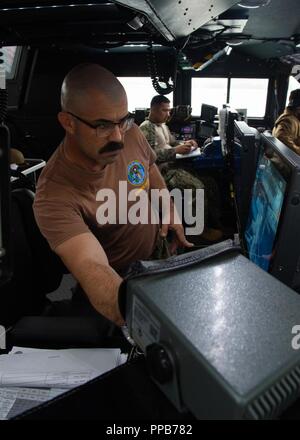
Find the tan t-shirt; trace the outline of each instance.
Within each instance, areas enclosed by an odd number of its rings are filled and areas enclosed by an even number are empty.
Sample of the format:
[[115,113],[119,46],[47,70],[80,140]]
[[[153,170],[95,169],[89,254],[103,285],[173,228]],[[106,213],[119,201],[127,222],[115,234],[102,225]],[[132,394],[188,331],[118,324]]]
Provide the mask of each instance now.
[[[48,241],[53,250],[63,242],[77,235],[87,232],[92,232],[101,244],[106,253],[110,264],[116,271],[120,272],[125,269],[133,262],[139,259],[146,259],[150,257],[155,247],[158,229],[158,225],[149,223],[150,224],[131,224],[127,220],[127,224],[119,224],[119,183],[127,184],[127,193],[121,191],[123,204],[128,192],[134,189],[138,192],[143,188],[148,194],[149,184],[149,168],[155,161],[156,157],[139,128],[135,125],[125,134],[124,147],[115,162],[107,166],[103,171],[95,173],[82,168],[69,161],[65,156],[63,144],[59,146],[48,162],[39,178],[34,204],[35,218],[42,233]],[[113,205],[110,214],[112,214],[116,204],[116,224],[99,224],[99,207],[104,203],[108,204],[108,199],[104,198],[100,201],[99,190],[109,189],[114,191],[117,203],[113,203],[114,198],[109,198]],[[148,220],[151,215],[149,198],[147,197],[147,206],[143,206],[143,215],[148,209]],[[137,203],[135,201],[128,201],[128,209]],[[104,211],[102,217],[108,215],[108,211]]]

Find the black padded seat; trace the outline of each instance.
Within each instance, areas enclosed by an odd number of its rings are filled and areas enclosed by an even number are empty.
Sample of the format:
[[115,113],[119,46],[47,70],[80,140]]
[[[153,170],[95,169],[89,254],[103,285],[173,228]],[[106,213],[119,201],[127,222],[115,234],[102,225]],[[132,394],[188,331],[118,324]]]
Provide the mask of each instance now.
[[46,294],[51,292],[57,289],[61,283],[62,277],[66,270],[60,259],[50,248],[47,242],[40,232],[35,220],[32,207],[34,196],[33,192],[25,188],[15,190],[11,192],[11,223],[12,245],[13,275],[9,283],[1,287],[0,296],[0,323],[5,326],[13,325],[21,316],[40,314],[45,306],[47,302]]

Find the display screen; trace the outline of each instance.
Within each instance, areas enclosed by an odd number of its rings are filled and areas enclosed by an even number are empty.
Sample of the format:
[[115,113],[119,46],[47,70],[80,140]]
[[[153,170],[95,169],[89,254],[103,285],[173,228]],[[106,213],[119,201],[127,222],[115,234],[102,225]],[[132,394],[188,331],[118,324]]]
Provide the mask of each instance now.
[[192,134],[193,132],[193,126],[182,126],[180,130],[182,134]]
[[272,257],[273,249],[283,203],[287,184],[286,181],[278,170],[274,163],[263,154],[259,160],[254,184],[252,193],[252,197],[249,216],[247,226],[245,232],[245,239],[247,246],[250,260],[254,262],[264,270],[268,271]]

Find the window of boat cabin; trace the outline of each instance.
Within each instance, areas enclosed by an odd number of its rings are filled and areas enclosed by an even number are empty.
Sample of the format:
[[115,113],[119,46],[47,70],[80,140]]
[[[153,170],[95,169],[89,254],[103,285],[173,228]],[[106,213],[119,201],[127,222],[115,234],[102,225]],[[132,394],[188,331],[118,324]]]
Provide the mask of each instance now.
[[8,96],[7,105],[9,110],[14,110],[18,108],[23,88],[23,79],[24,71],[26,64],[28,49],[24,47],[18,46],[5,46],[0,48],[0,52],[2,53],[1,59],[3,60],[2,67],[2,71],[5,71],[5,76],[6,82],[5,86],[7,90]]
[[6,79],[10,80],[14,78],[16,73],[19,60],[21,51],[21,47],[13,46],[6,46],[1,48],[1,52],[3,53],[3,57],[4,63],[3,65],[5,69]]
[[[151,100],[154,96],[158,94],[152,86],[152,82],[150,77],[117,77],[125,89],[128,99],[128,110],[132,113],[135,109],[142,108],[149,108]],[[173,92],[165,96],[170,100],[170,106],[174,105],[173,104]]]
[[191,96],[192,116],[200,116],[201,112],[201,108],[202,104],[208,104],[219,108],[220,109],[225,102],[226,104],[227,92],[227,78],[192,78],[191,91]]
[[237,109],[240,108],[247,108],[247,116],[251,118],[262,118],[265,116],[266,106],[268,87],[268,79],[262,78],[232,78],[230,86],[230,95],[229,102],[232,107]]
[[300,88],[300,84],[295,77],[291,76],[289,78],[289,82],[287,94],[286,101],[286,107],[288,104],[289,100],[289,96],[292,91],[297,89]]
[[[231,78],[230,84],[228,78],[192,78],[192,93],[191,97],[192,107],[192,114],[195,116],[199,116],[201,112],[201,106],[203,103],[215,106],[221,109],[223,104],[227,103],[227,96],[229,95],[229,104],[234,108],[247,108],[247,117],[263,118],[265,114],[268,88],[268,79],[262,78]],[[229,94],[228,92],[228,87],[230,87]]]

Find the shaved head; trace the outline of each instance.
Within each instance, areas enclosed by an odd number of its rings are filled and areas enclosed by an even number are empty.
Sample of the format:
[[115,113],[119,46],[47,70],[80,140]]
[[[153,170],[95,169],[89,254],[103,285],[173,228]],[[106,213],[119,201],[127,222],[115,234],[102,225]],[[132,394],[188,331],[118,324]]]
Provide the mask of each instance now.
[[77,66],[68,73],[63,82],[61,92],[61,106],[64,111],[79,112],[79,114],[84,106],[91,104],[91,100],[96,93],[105,103],[110,102],[111,105],[122,100],[127,100],[125,91],[122,85],[112,72],[97,64],[86,63]]
[[[78,164],[94,170],[103,168],[116,160],[124,146],[124,138],[125,132],[120,125],[124,119],[128,118],[128,108],[126,92],[115,75],[100,65],[88,63],[75,66],[66,76],[61,87],[61,101],[62,111],[58,113],[58,118],[66,133],[64,143],[64,147],[68,158]],[[97,128],[101,126],[104,127],[101,134]]]

